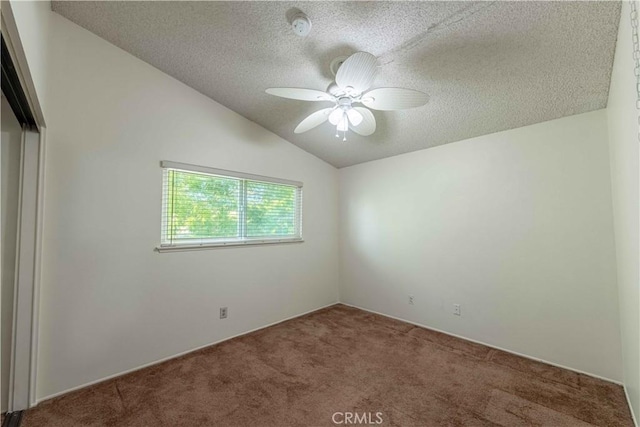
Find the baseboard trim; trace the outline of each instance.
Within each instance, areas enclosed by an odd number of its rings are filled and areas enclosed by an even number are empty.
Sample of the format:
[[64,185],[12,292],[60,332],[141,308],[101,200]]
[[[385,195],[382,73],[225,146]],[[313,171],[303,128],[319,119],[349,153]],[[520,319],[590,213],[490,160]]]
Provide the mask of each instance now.
[[594,374],[569,367],[525,354],[514,351],[473,339],[435,328],[405,319],[355,305],[343,302],[338,302],[340,304],[365,311],[407,323],[430,330],[454,337],[485,346],[512,354],[518,356],[553,366],[589,376],[598,379],[623,386],[621,382],[595,374]]
[[34,406],[40,403],[66,394],[116,378],[159,364],[207,348],[263,329],[268,328],[287,321],[297,318],[340,304],[341,303],[337,301],[299,314],[297,314],[250,330],[207,344],[170,356],[118,373],[74,387],[49,395],[37,399]]
[[352,304],[339,301],[332,303],[261,326],[226,338],[210,343],[167,357],[118,373],[55,393],[37,399],[36,404],[94,385],[129,374],[206,348],[212,346],[291,320],[300,317],[337,305],[343,305],[407,323],[430,330],[502,351],[532,360],[575,372],[622,386],[636,427],[638,427],[637,421],[632,409],[626,387],[620,382],[615,380],[580,370],[514,351],[459,335],[435,328],[419,323]]
[[623,385],[623,388],[624,392],[629,408],[634,424],[635,427],[638,427],[638,423],[634,412],[633,409],[633,405],[632,407],[631,402],[627,391],[627,387]]

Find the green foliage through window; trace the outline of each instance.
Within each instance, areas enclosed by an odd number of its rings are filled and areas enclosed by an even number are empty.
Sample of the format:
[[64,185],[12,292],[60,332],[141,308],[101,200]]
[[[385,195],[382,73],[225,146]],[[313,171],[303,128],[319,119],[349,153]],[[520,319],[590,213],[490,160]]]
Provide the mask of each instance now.
[[164,169],[163,204],[163,244],[192,243],[197,244],[204,241],[213,241],[290,238],[300,236],[299,205],[300,188],[288,185],[170,169]]
[[248,237],[275,236],[285,236],[295,234],[295,208],[296,188],[282,185],[260,182],[246,181],[246,228]]

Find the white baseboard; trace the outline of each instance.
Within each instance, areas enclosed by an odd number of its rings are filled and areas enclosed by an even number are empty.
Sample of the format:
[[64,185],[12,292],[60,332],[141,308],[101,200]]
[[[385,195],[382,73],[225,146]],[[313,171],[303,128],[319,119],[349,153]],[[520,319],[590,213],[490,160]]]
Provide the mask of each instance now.
[[259,327],[201,346],[167,357],[118,373],[65,390],[37,399],[36,404],[87,387],[144,369],[184,355],[257,331],[327,308],[335,305],[340,304],[397,320],[464,340],[499,350],[522,357],[582,374],[619,385],[623,386],[626,398],[636,427],[638,427],[637,421],[632,409],[626,389],[621,382],[562,365],[493,345],[438,329],[422,324],[355,305],[343,302],[337,301],[321,307],[320,307],[273,322],[269,324]]
[[297,314],[274,322],[210,343],[170,356],[127,370],[114,374],[77,386],[49,395],[36,399],[36,405],[44,401],[75,391],[116,378],[156,365],[172,359],[180,357],[223,342],[245,335],[300,317],[341,303],[337,301],[299,314]]
[[430,330],[437,332],[467,341],[482,345],[518,356],[564,369],[616,384],[623,386],[621,382],[594,374],[569,367],[525,354],[514,351],[483,342],[459,335],[425,325],[405,319],[397,317],[380,312],[344,302],[339,302],[340,304],[383,316],[397,320]]
[[623,387],[625,395],[634,424],[635,427],[638,427],[638,423],[634,412],[631,403],[627,390],[626,386],[623,385]]

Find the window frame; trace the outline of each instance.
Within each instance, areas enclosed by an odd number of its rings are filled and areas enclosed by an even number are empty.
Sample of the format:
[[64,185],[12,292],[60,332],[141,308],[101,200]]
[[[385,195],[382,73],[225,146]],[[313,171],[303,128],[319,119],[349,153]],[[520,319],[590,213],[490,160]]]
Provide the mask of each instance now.
[[[227,247],[297,243],[305,242],[302,236],[303,194],[303,182],[264,176],[189,164],[170,161],[160,161],[163,185],[161,199],[161,227],[160,245],[156,247],[156,251],[162,252],[209,249]],[[166,232],[163,222],[166,205],[164,186],[165,175],[170,170],[188,173],[193,173],[240,180],[240,189],[242,196],[240,200],[241,210],[238,228],[240,237],[222,238],[198,239],[198,243],[186,243],[183,238],[181,242],[167,243]],[[291,236],[267,237],[241,237],[245,233],[246,197],[246,181],[258,182],[296,187],[295,210],[295,234]]]

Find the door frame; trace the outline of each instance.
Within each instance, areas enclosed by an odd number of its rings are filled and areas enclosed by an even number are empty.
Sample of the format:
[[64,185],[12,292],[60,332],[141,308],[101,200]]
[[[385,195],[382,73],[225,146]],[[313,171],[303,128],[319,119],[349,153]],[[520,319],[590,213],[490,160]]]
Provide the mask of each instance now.
[[1,31],[23,92],[35,123],[31,128],[23,127],[23,155],[21,168],[18,229],[15,293],[14,301],[12,349],[8,412],[24,410],[37,404],[37,383],[40,291],[45,180],[46,125],[22,44],[10,2],[6,0],[1,0],[0,5]]

